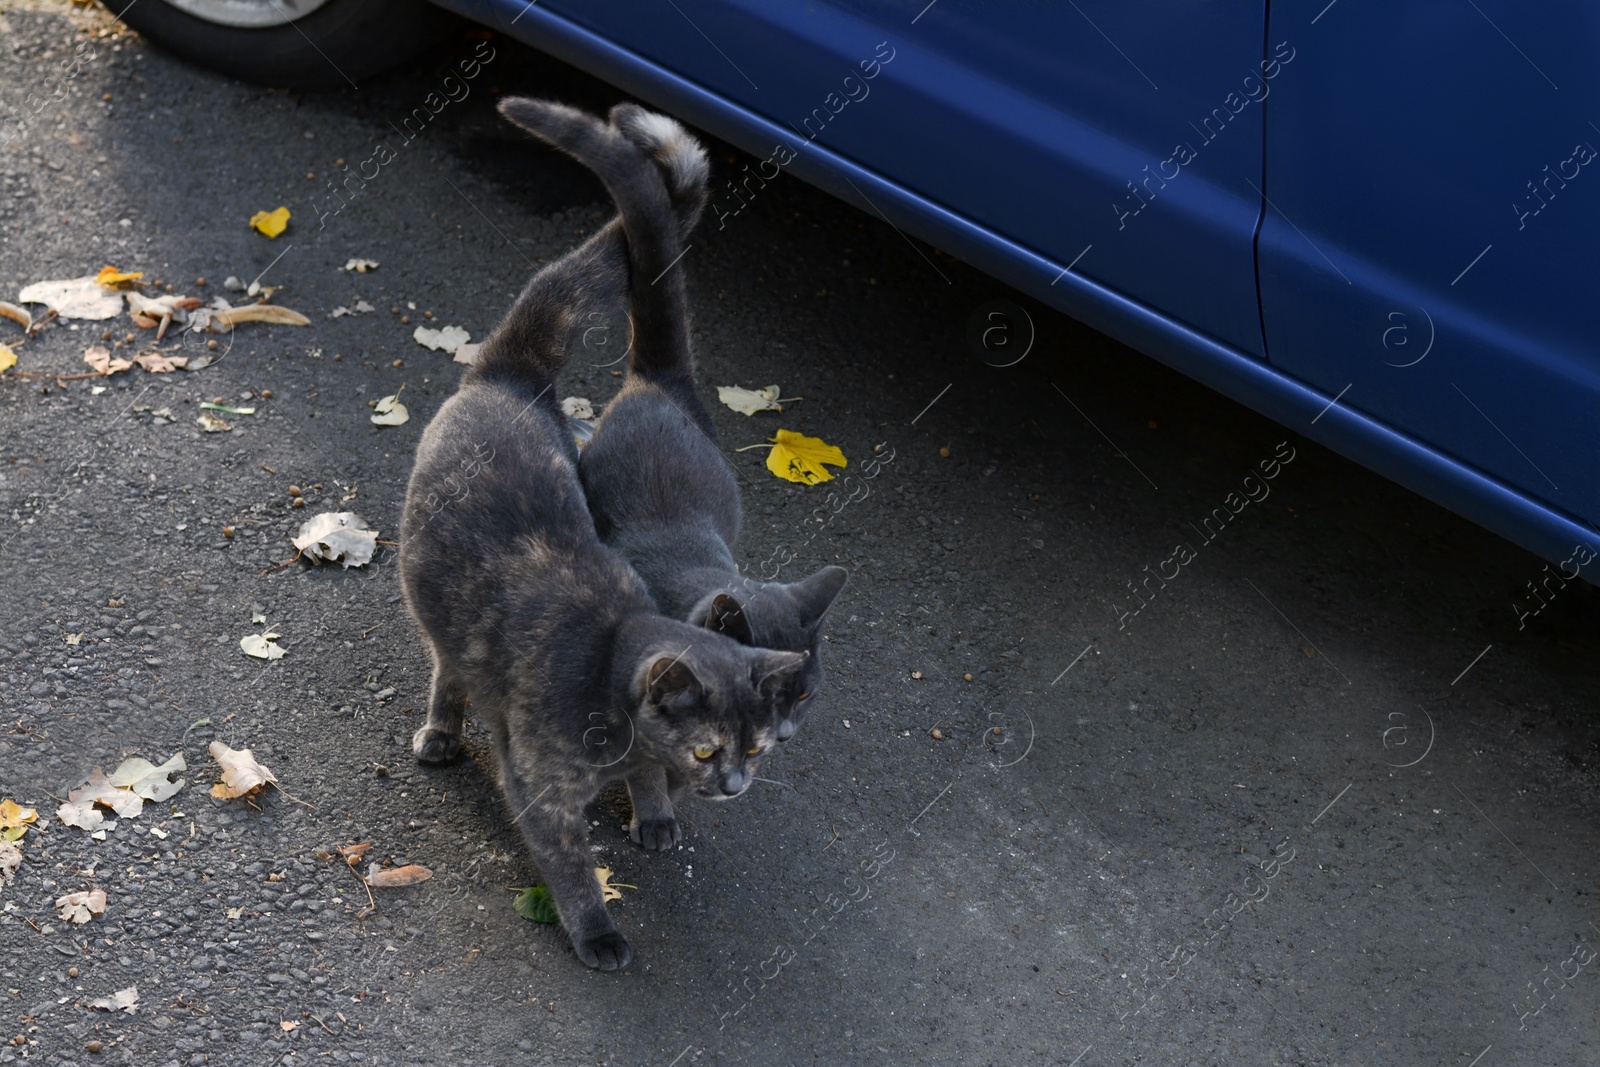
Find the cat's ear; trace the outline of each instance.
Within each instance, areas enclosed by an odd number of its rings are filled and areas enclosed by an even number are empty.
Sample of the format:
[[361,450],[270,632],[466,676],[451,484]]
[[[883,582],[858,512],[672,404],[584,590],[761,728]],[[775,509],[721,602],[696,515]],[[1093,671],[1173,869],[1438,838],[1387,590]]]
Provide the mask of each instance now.
[[657,658],[648,667],[646,673],[646,691],[651,703],[670,710],[680,710],[695,706],[703,702],[703,688],[696,674],[682,656]]
[[781,690],[797,672],[803,669],[810,657],[810,652],[788,652],[765,650],[757,650],[754,655],[752,677],[758,691],[765,695],[771,695]]
[[849,574],[843,567],[829,565],[799,582],[791,584],[788,588],[798,607],[801,625],[809,629],[819,623],[845,585]]
[[732,595],[720,592],[714,596],[699,615],[698,625],[715,632],[722,633],[746,645],[754,644],[750,623],[742,603]]

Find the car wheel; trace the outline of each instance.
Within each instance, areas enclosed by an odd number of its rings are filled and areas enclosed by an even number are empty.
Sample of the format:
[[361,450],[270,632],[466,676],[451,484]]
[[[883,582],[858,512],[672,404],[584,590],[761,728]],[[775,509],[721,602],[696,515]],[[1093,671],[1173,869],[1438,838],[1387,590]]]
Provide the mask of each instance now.
[[448,15],[423,0],[102,0],[106,7],[154,44],[198,64],[250,82],[308,90],[352,85],[421,51],[433,42]]

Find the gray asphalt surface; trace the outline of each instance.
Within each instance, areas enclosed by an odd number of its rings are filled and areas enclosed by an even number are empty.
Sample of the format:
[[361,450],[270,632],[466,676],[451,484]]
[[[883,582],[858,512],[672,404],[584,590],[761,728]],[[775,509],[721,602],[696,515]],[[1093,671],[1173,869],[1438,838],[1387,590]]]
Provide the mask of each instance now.
[[[94,8],[0,2],[0,103],[18,111],[80,39],[96,51],[0,154],[0,293],[114,264],[209,299],[228,275],[260,280],[313,326],[243,326],[201,372],[0,380],[0,795],[41,810],[14,883],[0,892],[0,1063],[761,1064],[1575,1064],[1600,1062],[1597,790],[1600,596],[1576,584],[1520,625],[1542,561],[800,183],[779,179],[721,232],[703,228],[688,259],[703,384],[780,385],[803,402],[755,420],[712,406],[746,494],[745,560],[796,575],[835,561],[854,576],[829,621],[827,691],[746,799],[690,809],[684,849],[648,856],[629,844],[614,800],[594,809],[595,859],[631,888],[612,907],[637,956],[626,974],[586,971],[558,931],[517,917],[509,890],[538,878],[484,768],[486,736],[469,722],[470,759],[443,771],[416,767],[408,749],[429,681],[423,648],[401,610],[392,544],[361,570],[292,564],[289,537],[311,513],[352,508],[393,539],[414,443],[461,369],[410,339],[416,323],[455,324],[484,337],[534,264],[557,256],[611,213],[598,184],[494,117],[494,89],[607,107],[618,92],[502,39],[467,100],[447,108],[320,230],[336,160],[363,160],[477,42],[465,38],[356,92],[298,96],[236,84],[159,54]],[[183,752],[190,785],[99,840],[54,818],[57,803],[95,767]],[[769,476],[755,445],[781,425],[842,446],[857,476],[878,445],[892,459],[845,504]],[[22,372],[74,375],[108,326],[126,356],[152,337],[123,318],[52,327],[17,347]],[[250,747],[282,784],[253,802],[215,800],[211,740]],[[1027,306],[1037,335],[1021,363],[969,340],[995,299]],[[431,867],[430,882],[368,895],[335,849],[371,841],[370,859]],[[78,927],[56,916],[56,896],[103,888],[105,914]],[[287,653],[270,664],[241,653],[259,604]],[[565,391],[604,402],[619,379],[580,360]],[[404,386],[409,425],[374,427],[367,403]],[[199,430],[199,403],[254,405],[226,434]],[[246,228],[252,213],[284,204],[294,219],[275,242]],[[1203,519],[1260,484],[1271,492],[1204,536]],[[92,1000],[137,985],[137,1013],[94,1010]],[[366,275],[338,270],[352,256],[381,261]],[[362,298],[375,312],[329,318]],[[1275,478],[1244,481],[1276,456]]]

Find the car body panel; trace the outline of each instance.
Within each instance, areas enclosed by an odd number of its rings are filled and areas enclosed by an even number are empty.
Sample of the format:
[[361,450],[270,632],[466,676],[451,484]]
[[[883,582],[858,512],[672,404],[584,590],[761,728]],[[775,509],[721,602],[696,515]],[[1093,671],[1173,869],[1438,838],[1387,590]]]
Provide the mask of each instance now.
[[[1209,329],[1172,312],[1159,285],[1147,285],[1141,275],[1094,267],[1080,249],[1095,243],[1092,214],[1105,211],[1115,240],[1118,218],[1107,205],[1123,185],[1107,182],[1096,205],[1085,192],[1079,210],[1044,238],[1032,230],[1015,236],[996,228],[993,189],[931,184],[883,152],[891,126],[902,139],[911,131],[893,107],[874,108],[897,82],[881,80],[920,52],[895,38],[896,57],[853,117],[859,128],[835,122],[782,168],[932,243],[1017,288],[1464,516],[1554,562],[1569,559],[1575,544],[1600,545],[1591,522],[1600,517],[1592,498],[1564,510],[1524,483],[1495,475],[1407,427],[1402,410],[1381,418],[1369,408],[1345,403],[1333,378],[1291,374],[1290,337],[1279,350],[1228,338],[1216,318]],[[779,144],[795,145],[795,133],[784,118],[740,103],[736,70],[715,68],[707,53],[698,58],[654,44],[648,53],[621,44],[592,14],[606,5],[586,6],[586,24],[550,6],[518,0],[447,0],[443,5],[556,56],[767,160]],[[1236,207],[1229,186],[1253,182],[1259,187],[1267,176],[1251,172],[1252,162],[1218,153],[1199,161],[1212,164],[1172,182],[1166,204],[1152,200],[1149,217],[1126,225],[1160,220],[1163,205],[1224,220]],[[852,38],[827,57],[826,72],[839,78],[888,36],[881,28]],[[1265,201],[1255,209],[1274,256],[1290,244],[1273,227]],[[1268,62],[1279,38],[1260,34],[1252,58]],[[940,145],[960,143],[959,135],[946,136],[947,127],[929,127],[921,136]],[[795,65],[787,58],[749,64],[774,87],[773,64]],[[1279,71],[1268,107],[1273,107],[1295,71]],[[1162,158],[1155,139],[1134,173]],[[1313,305],[1303,310],[1309,322],[1338,320],[1324,315]],[[863,11],[884,11],[879,5],[850,5],[857,27]],[[800,10],[824,16],[837,10],[833,5],[807,5]],[[698,33],[686,20],[669,35],[686,38]],[[1291,67],[1307,58],[1298,44],[1282,37],[1296,52]],[[1203,244],[1204,227],[1190,226],[1189,237]],[[1083,231],[1072,230],[1070,220],[1082,217]],[[910,21],[904,9],[894,8],[897,20]],[[670,67],[654,56],[678,56]],[[942,190],[946,199],[937,199],[922,190]],[[1265,114],[1268,132],[1279,112]],[[1237,272],[1219,261],[1217,273]],[[1561,433],[1571,446],[1571,424]],[[1073,128],[1082,133],[1094,124],[1085,122]],[[1164,253],[1149,249],[1152,264]],[[1182,189],[1190,176],[1204,179]],[[867,49],[857,57],[856,40]]]

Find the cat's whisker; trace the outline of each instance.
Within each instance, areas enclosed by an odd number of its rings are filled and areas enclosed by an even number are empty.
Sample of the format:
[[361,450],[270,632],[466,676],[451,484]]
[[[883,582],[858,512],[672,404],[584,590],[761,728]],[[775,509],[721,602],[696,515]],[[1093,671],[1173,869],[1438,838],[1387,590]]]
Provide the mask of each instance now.
[[786,783],[757,776],[752,776],[752,780],[758,782],[763,782],[791,789],[794,788]]

